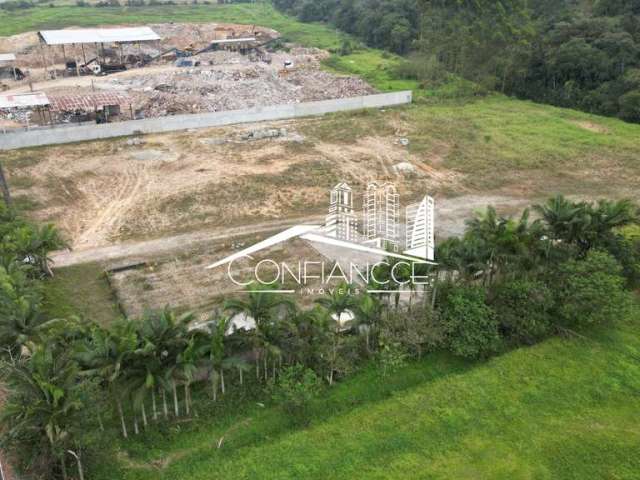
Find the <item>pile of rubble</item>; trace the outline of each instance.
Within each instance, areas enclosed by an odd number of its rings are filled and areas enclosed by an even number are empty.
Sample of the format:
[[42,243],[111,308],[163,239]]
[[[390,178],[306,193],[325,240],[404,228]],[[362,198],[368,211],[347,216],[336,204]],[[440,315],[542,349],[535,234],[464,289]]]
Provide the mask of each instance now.
[[[174,114],[211,112],[242,109],[260,106],[296,103],[371,94],[375,91],[365,82],[358,77],[336,76],[319,68],[318,51],[304,52],[299,56],[278,54],[271,65],[261,62],[252,62],[245,56],[231,52],[213,52],[198,56],[201,62],[198,67],[160,69],[146,72],[142,70],[136,75],[106,77],[99,87],[104,89],[126,91],[135,99],[135,106],[146,117],[155,117]],[[284,58],[288,58],[295,67],[289,70],[284,69]]]

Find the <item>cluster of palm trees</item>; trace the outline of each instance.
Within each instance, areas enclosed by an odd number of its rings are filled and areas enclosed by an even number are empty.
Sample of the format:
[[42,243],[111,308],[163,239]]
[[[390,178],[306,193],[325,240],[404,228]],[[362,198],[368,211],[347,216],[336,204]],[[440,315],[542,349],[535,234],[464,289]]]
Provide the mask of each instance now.
[[[0,227],[0,339],[3,349],[2,375],[10,392],[3,412],[3,445],[23,453],[27,467],[65,478],[70,464],[80,469],[88,431],[118,429],[125,439],[159,423],[193,415],[199,407],[191,391],[198,385],[198,398],[210,397],[215,403],[230,389],[274,383],[285,366],[300,365],[312,369],[330,385],[360,362],[380,354],[387,330],[395,334],[412,329],[406,345],[418,345],[418,353],[428,342],[429,333],[410,324],[414,316],[426,325],[447,303],[437,301],[436,291],[454,283],[477,286],[487,289],[511,279],[534,276],[549,265],[585,256],[590,249],[606,249],[637,268],[640,252],[620,247],[625,242],[617,230],[638,220],[636,208],[628,201],[587,203],[557,197],[533,208],[539,219],[531,221],[528,209],[516,220],[499,216],[492,207],[468,222],[465,236],[447,240],[438,245],[439,274],[422,265],[421,275],[433,274],[437,281],[429,291],[414,291],[402,301],[397,286],[416,288],[412,283],[403,284],[412,272],[393,267],[392,260],[379,266],[370,288],[384,294],[353,293],[354,286],[339,284],[308,308],[301,308],[269,287],[259,291],[253,286],[240,298],[228,299],[203,323],[189,313],[178,313],[169,309],[149,313],[138,319],[122,319],[106,327],[81,319],[47,319],[42,313],[41,278],[48,275],[47,252],[63,244],[54,228],[36,229],[8,212],[0,211],[6,221]],[[419,309],[414,298],[423,299]]]
[[634,252],[627,250],[619,251],[626,240],[619,233],[620,228],[638,222],[638,208],[628,200],[613,201],[603,200],[593,203],[572,201],[560,195],[540,205],[535,205],[532,210],[538,217],[532,222],[530,209],[525,209],[519,219],[499,216],[494,208],[490,207],[467,222],[465,236],[449,238],[438,246],[437,257],[440,264],[451,280],[463,282],[479,282],[488,287],[500,281],[519,276],[535,275],[549,266],[573,258],[583,258],[590,249],[596,248],[608,250],[623,264],[629,261]]

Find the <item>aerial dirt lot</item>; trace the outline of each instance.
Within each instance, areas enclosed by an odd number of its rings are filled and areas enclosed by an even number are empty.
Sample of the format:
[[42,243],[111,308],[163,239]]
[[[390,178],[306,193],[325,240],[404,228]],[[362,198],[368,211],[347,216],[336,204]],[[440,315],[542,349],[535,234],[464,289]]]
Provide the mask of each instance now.
[[[426,193],[436,198],[436,239],[462,233],[465,220],[491,203],[503,214],[516,215],[526,207],[559,192],[575,198],[640,198],[637,183],[639,166],[636,127],[612,120],[585,120],[583,115],[551,118],[546,107],[489,98],[468,106],[413,105],[408,107],[328,115],[324,117],[224,127],[20,150],[3,153],[2,161],[17,204],[33,218],[58,224],[73,250],[52,255],[57,267],[98,261],[108,270],[122,308],[128,315],[137,315],[147,308],[161,308],[167,304],[206,316],[219,299],[238,289],[226,279],[226,268],[208,272],[203,267],[295,223],[322,223],[328,208],[329,189],[341,180],[350,183],[356,195],[356,210],[361,211],[361,193],[369,180],[392,180],[399,190],[402,208]],[[309,244],[295,240],[265,253],[275,257],[292,258],[309,253]],[[547,136],[551,127],[557,137]]]
[[326,213],[329,189],[339,181],[347,181],[355,190],[357,203],[367,181],[388,179],[397,185],[403,207],[426,192],[436,198],[438,218],[436,228],[441,236],[459,233],[471,212],[493,203],[509,214],[521,210],[522,206],[560,191],[574,196],[637,196],[636,174],[627,163],[626,153],[615,161],[592,154],[593,158],[579,156],[570,161],[536,161],[534,166],[520,165],[502,166],[492,145],[465,143],[464,136],[455,137],[455,129],[442,136],[442,122],[433,117],[433,128],[421,121],[426,107],[413,106],[409,108],[336,115],[302,120],[263,123],[54,146],[6,152],[4,162],[13,192],[36,220],[56,222],[75,251],[105,246],[124,241],[158,238],[184,233],[247,226],[260,222],[280,222],[289,218],[318,218]]

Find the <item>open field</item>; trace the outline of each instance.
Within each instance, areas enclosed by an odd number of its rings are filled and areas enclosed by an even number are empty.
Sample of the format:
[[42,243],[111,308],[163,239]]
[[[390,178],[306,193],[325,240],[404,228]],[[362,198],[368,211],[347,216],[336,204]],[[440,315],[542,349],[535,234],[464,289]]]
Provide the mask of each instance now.
[[404,108],[331,115],[320,118],[238,126],[7,152],[3,163],[18,203],[39,221],[54,221],[63,231],[75,251],[60,256],[62,266],[94,261],[108,268],[122,260],[145,262],[145,266],[113,274],[113,283],[126,313],[138,316],[144,308],[161,308],[167,305],[205,315],[231,285],[204,270],[204,266],[233,252],[233,236],[262,235],[284,229],[285,223],[320,223],[327,210],[329,189],[341,179],[350,183],[357,193],[355,206],[360,210],[361,192],[369,180],[389,180],[398,185],[402,206],[429,192],[436,200],[436,231],[439,238],[461,233],[465,221],[475,211],[493,203],[501,213],[516,214],[526,206],[560,192],[578,198],[640,198],[637,181],[640,171],[637,140],[640,126],[496,96],[465,104],[414,105]]
[[[57,222],[75,249],[93,248],[128,239],[145,239],[217,227],[230,227],[260,221],[323,215],[326,211],[328,189],[341,179],[352,184],[358,190],[372,179],[396,181],[404,204],[428,192],[440,203],[459,196],[473,196],[467,212],[456,220],[460,227],[472,210],[493,202],[495,196],[512,198],[517,208],[556,193],[579,196],[638,197],[637,178],[640,168],[637,143],[640,127],[614,120],[492,96],[466,105],[414,105],[406,108],[333,115],[312,119],[230,127],[14,151],[6,153],[4,162],[15,196],[25,198],[33,218]],[[409,139],[408,147],[399,141]]]
[[[635,479],[640,468],[640,420],[638,416],[640,380],[640,333],[637,320],[612,329],[592,331],[582,338],[554,338],[541,344],[507,353],[486,363],[465,363],[440,354],[431,355],[385,378],[375,369],[365,370],[333,388],[312,404],[310,427],[302,429],[293,426],[278,408],[264,408],[233,396],[221,406],[202,413],[196,425],[185,425],[175,430],[148,434],[121,444],[120,462],[104,461],[95,479],[119,478],[130,480],[165,478],[190,479],[229,478],[310,479],[341,478],[526,479]],[[222,435],[227,435],[222,449],[216,449],[214,445]]]

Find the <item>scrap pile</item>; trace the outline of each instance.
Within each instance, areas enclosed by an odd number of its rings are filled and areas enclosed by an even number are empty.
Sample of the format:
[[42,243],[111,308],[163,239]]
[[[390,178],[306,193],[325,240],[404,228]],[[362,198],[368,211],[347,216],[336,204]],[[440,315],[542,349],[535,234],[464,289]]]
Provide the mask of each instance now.
[[[184,68],[175,67],[151,70],[125,76],[106,77],[99,87],[111,90],[126,91],[134,98],[134,102],[145,117],[155,117],[174,114],[210,112],[243,109],[258,106],[285,104],[367,95],[375,92],[367,83],[357,77],[337,76],[320,69],[320,60],[327,53],[314,49],[296,49],[288,54],[274,53],[272,63],[255,62],[236,52],[211,52],[193,57],[200,62],[200,66]],[[283,74],[283,66],[287,60],[295,66]]]

